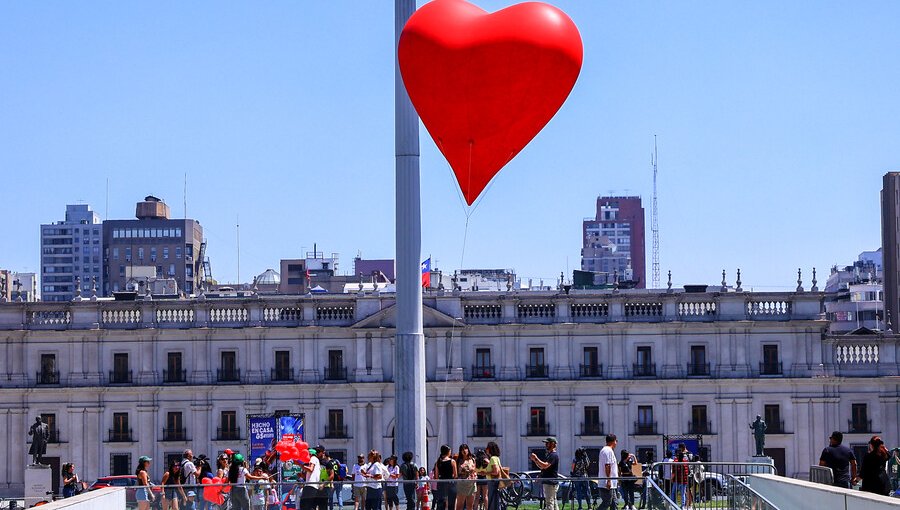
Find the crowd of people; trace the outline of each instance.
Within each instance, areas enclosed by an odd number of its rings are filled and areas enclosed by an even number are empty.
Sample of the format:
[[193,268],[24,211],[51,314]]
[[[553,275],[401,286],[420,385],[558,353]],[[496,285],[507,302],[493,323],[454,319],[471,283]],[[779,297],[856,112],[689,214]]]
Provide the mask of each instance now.
[[[252,463],[240,453],[228,449],[214,459],[185,450],[180,460],[170,462],[160,479],[161,490],[152,488],[150,473],[152,458],[140,456],[135,472],[137,483],[134,496],[140,510],[148,510],[155,497],[161,497],[161,510],[280,510],[288,498],[299,510],[332,510],[344,507],[343,490],[345,484],[351,484],[353,510],[397,510],[401,510],[399,492],[403,488],[406,510],[424,510],[426,500],[437,510],[500,510],[500,492],[508,482],[509,470],[502,465],[498,443],[489,442],[484,449],[473,450],[465,443],[454,450],[448,445],[441,445],[438,458],[432,466],[416,466],[412,452],[405,452],[400,459],[393,455],[384,459],[378,450],[357,455],[355,466],[350,467],[331,457],[321,444],[309,449],[310,461],[298,464],[300,472],[292,479],[278,481],[274,459],[257,458]],[[651,476],[672,500],[687,509],[710,496],[701,487],[703,464],[682,443],[672,451],[667,450],[664,459],[653,472],[649,471],[652,458],[641,465],[635,455],[623,449],[616,455],[617,437],[610,433],[597,461],[597,477],[589,477],[593,462],[584,448],[575,450],[569,474],[571,486],[568,495],[573,510],[616,510],[618,498],[624,502],[624,510],[644,509],[647,496],[647,484],[638,484],[646,477]],[[880,437],[872,437],[860,468],[851,449],[842,444],[843,433],[833,432],[820,458],[820,465],[832,468],[835,486],[847,488],[861,482],[861,490],[887,495],[893,489],[886,467],[891,456]],[[529,459],[541,472],[534,478],[539,481],[542,504],[546,510],[559,510],[560,456],[556,437],[544,439],[545,454],[531,453]],[[63,497],[71,497],[85,488],[72,463],[62,467]],[[635,507],[635,492],[640,493],[640,503]]]

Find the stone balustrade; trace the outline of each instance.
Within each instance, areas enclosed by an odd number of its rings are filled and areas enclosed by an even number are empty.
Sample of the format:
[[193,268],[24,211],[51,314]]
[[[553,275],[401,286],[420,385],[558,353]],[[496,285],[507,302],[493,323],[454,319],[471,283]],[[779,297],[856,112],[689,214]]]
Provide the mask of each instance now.
[[[823,295],[819,293],[656,293],[648,291],[574,291],[570,294],[551,292],[509,292],[425,293],[424,304],[470,325],[640,322],[771,321],[818,320],[822,318]],[[149,328],[218,328],[253,327],[350,326],[394,304],[395,298],[390,294],[360,296],[345,294],[309,297],[278,295],[244,298],[117,301],[105,300],[62,303],[0,303],[0,330],[61,330]]]

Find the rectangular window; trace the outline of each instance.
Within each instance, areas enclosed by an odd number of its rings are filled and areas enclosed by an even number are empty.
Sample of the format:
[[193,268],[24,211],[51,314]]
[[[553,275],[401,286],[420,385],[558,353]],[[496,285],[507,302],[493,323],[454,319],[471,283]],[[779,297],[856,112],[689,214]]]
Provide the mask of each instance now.
[[782,373],[782,365],[779,359],[779,346],[776,344],[765,344],[763,347],[763,359],[760,365],[760,374],[767,375],[778,375]]
[[168,259],[169,257],[169,249],[168,247],[164,247],[163,250],[163,257],[164,259]]
[[237,418],[236,411],[222,411],[220,417],[220,426],[218,432],[218,438],[221,440],[240,440],[240,430],[237,424]]
[[164,372],[164,381],[172,383],[175,382],[184,382],[186,377],[186,373],[183,368],[182,359],[182,352],[167,352],[167,362],[166,369]]
[[342,409],[330,409],[328,412],[328,422],[325,437],[334,438],[343,438],[348,437],[347,430],[344,421],[344,414]]
[[180,247],[176,247],[175,252],[175,257],[176,259],[180,259],[182,254],[182,248]]
[[600,436],[602,433],[602,427],[600,420],[599,406],[584,406],[584,421],[582,425],[582,435]]
[[581,377],[599,377],[601,373],[599,361],[598,347],[583,347],[583,362],[581,366]]
[[527,377],[547,377],[547,367],[545,363],[545,353],[543,348],[530,348],[529,353],[529,363],[527,367]]
[[703,405],[693,405],[691,411],[691,422],[690,433],[695,434],[707,434],[711,433],[707,417],[707,406]]
[[59,432],[57,426],[56,415],[51,413],[42,413],[40,416],[43,423],[47,424],[49,431],[50,438],[49,439],[49,443],[60,443]]
[[767,433],[784,433],[784,426],[780,412],[780,405],[776,404],[764,405],[764,420],[767,425]]
[[650,377],[655,376],[655,365],[652,360],[652,346],[638,346],[636,349],[636,362],[633,367],[633,375],[636,377]]
[[654,420],[653,406],[638,406],[638,411],[635,434],[640,435],[651,435],[656,434],[656,424]]
[[528,435],[549,435],[548,425],[546,419],[546,407],[531,407],[530,410],[529,426]]
[[284,350],[275,351],[275,363],[272,375],[272,379],[276,381],[288,381],[293,380],[293,371],[290,365],[290,351]]
[[139,260],[143,261],[144,257],[144,249],[143,247],[139,247],[138,250],[138,260]]
[[113,476],[127,475],[132,474],[131,455],[127,453],[115,453],[110,455],[110,474]]
[[125,260],[127,261],[131,261],[132,259],[132,250],[130,247],[126,247],[125,250]]
[[183,423],[182,412],[168,412],[166,415],[166,429],[164,435],[165,440],[174,441],[183,441],[185,438],[185,432]]
[[112,250],[112,254],[113,260],[118,260],[119,258],[119,249],[118,247],[114,247]]
[[240,377],[237,366],[236,351],[222,351],[220,354],[220,358],[219,381],[226,382],[234,382],[239,381]]
[[128,442],[132,441],[131,432],[129,425],[129,415],[125,412],[121,412],[117,413],[113,413],[112,429],[110,431],[110,442]]
[[707,363],[706,346],[700,345],[695,345],[690,347],[690,362],[688,366],[688,375],[696,376],[709,375],[709,364]]
[[477,407],[475,414],[475,422],[473,426],[473,437],[496,437],[496,430],[492,415],[492,409],[489,407]]
[[491,350],[487,348],[480,348],[475,350],[475,354],[474,363],[472,369],[472,378],[477,379],[492,378],[495,376],[491,356]]
[[150,259],[153,263],[154,262],[157,260],[157,250],[155,247],[151,247],[150,252]]
[[131,383],[131,372],[129,368],[129,353],[113,353],[113,370],[109,373],[111,383]]
[[851,413],[850,428],[849,432],[854,433],[867,433],[871,432],[871,421],[868,419],[867,404],[863,403],[853,403],[851,409]]
[[59,372],[56,367],[56,355],[46,353],[40,355],[40,372],[38,373],[37,382],[40,384],[59,384]]
[[176,268],[175,264],[170,264],[168,274],[170,276],[175,276],[176,272]]
[[325,368],[325,375],[327,380],[342,380],[346,379],[346,370],[343,359],[343,350],[328,350],[328,364]]

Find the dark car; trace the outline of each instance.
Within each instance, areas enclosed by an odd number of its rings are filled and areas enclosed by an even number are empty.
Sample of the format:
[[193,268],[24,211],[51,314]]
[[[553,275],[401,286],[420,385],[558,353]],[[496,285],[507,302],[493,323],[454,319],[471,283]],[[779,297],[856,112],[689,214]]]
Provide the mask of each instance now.
[[[100,478],[88,487],[88,491],[109,487],[126,487],[126,506],[135,508],[137,504],[135,495],[138,482],[136,475],[118,475],[116,476],[108,476]],[[162,496],[162,486],[151,486],[151,492],[154,496],[154,500],[151,504],[151,508],[156,509],[161,508]]]

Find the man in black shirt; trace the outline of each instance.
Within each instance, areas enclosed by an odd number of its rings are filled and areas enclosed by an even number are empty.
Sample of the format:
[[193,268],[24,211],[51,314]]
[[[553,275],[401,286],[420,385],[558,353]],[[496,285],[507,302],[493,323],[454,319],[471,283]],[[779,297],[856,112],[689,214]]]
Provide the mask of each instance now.
[[557,451],[557,441],[555,437],[548,437],[544,442],[546,450],[546,457],[543,461],[534,453],[531,454],[531,459],[540,469],[540,477],[542,481],[545,500],[545,510],[558,510],[557,497],[557,484],[559,461],[559,457]]
[[820,457],[819,465],[831,468],[833,472],[833,485],[835,486],[849,489],[853,481],[857,480],[857,462],[851,449],[842,444],[843,434],[838,431],[834,431],[829,438],[829,446],[824,449]]

